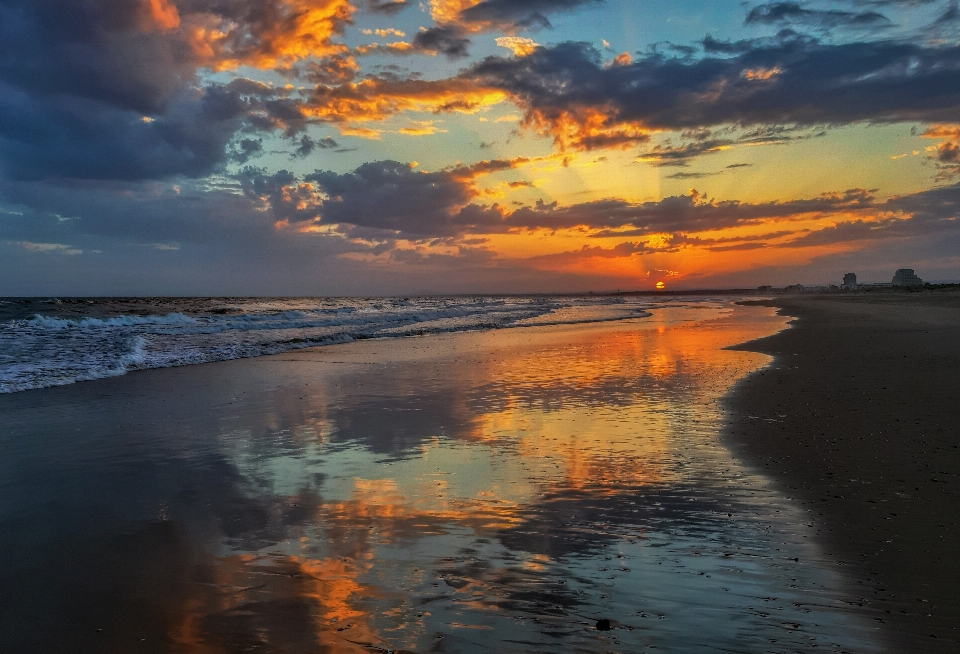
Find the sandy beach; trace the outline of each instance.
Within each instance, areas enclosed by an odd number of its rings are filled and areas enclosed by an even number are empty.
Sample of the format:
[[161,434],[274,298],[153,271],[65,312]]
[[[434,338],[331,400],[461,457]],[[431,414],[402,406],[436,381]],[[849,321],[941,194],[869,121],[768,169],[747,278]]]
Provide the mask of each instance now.
[[861,587],[859,602],[872,611],[891,652],[956,652],[960,647],[960,398],[960,295],[947,293],[917,292],[815,296],[782,296],[765,304],[797,318],[789,330],[739,347],[775,356],[773,364],[742,382],[728,400],[730,416],[726,437],[739,455],[776,479],[785,493],[801,503],[828,551],[828,558]]
[[722,442],[723,398],[737,381],[771,361],[767,355],[728,348],[782,330],[786,320],[767,307],[689,306],[686,299],[649,317],[613,322],[370,340],[256,358],[131,373],[123,376],[0,396],[0,586],[0,632],[4,649],[20,653],[139,652],[439,652],[780,651],[880,652],[879,631],[844,571],[833,564],[808,516],[765,475],[741,463]]

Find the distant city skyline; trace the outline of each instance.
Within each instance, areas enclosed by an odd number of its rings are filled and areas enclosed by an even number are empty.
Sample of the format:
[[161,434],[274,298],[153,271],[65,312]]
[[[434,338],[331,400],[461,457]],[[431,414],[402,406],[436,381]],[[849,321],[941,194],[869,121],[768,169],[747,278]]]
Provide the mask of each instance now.
[[862,283],[888,282],[897,268],[912,268],[926,281],[960,281],[960,12],[952,0],[749,2],[735,0],[310,0],[0,0],[0,295],[360,295],[569,292],[836,284],[852,270]]

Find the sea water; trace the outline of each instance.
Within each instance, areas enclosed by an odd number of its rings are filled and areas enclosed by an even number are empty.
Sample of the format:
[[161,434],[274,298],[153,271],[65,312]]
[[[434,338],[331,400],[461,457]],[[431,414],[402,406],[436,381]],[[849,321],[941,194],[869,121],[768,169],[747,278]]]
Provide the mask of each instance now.
[[[876,621],[817,536],[818,523],[766,478],[736,460],[721,438],[724,396],[743,377],[771,363],[767,356],[725,348],[782,329],[786,321],[769,310],[714,300],[611,307],[644,316],[611,321],[367,340],[260,358],[150,371],[0,397],[0,643],[15,652],[729,652],[877,652]],[[546,323],[564,308],[535,312],[526,299],[517,308]]]
[[[0,299],[0,393],[46,387],[124,374],[129,371],[252,357],[308,347],[368,339],[549,324],[566,324],[615,320],[646,315],[646,308],[658,305],[649,298],[600,296],[573,296],[511,297],[463,296],[431,298],[170,298],[59,298]],[[686,302],[716,306],[717,299],[697,298]]]

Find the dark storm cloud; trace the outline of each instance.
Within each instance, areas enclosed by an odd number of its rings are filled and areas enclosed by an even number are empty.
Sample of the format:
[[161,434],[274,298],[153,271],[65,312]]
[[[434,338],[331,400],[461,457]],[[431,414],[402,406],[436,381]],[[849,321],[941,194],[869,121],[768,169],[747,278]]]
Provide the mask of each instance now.
[[755,25],[806,26],[827,30],[835,28],[869,30],[888,28],[894,25],[886,16],[875,11],[855,12],[832,9],[828,10],[813,9],[796,2],[770,2],[752,7],[745,20],[745,25]]
[[830,44],[795,37],[781,42],[759,43],[735,56],[707,56],[697,59],[651,55],[625,65],[607,66],[598,50],[588,44],[566,43],[548,48],[541,47],[528,56],[515,58],[489,57],[465,73],[482,85],[506,91],[525,112],[526,124],[554,137],[560,146],[587,149],[603,137],[620,138],[624,144],[648,139],[648,130],[683,130],[727,124],[744,125],[790,124],[796,126],[906,121],[953,122],[960,116],[960,46],[933,47],[894,41]]
[[[329,56],[340,50],[328,40],[348,23],[351,9],[346,0],[311,0],[293,11],[284,0],[181,0],[174,5],[168,0],[0,0],[0,79],[26,91],[97,99],[116,107],[148,114],[160,111],[194,79],[199,66],[219,70],[245,64],[257,66],[296,56]],[[312,33],[305,37],[297,31],[305,18],[313,18]],[[310,9],[323,12],[316,18],[309,13]]]
[[[157,179],[180,175],[200,177],[216,172],[232,161],[242,162],[262,152],[262,140],[244,133],[256,131],[279,131],[292,136],[307,125],[301,112],[287,99],[276,95],[273,89],[241,80],[225,85],[211,84],[204,88],[186,87],[177,95],[169,98],[163,111],[152,116],[121,108],[99,100],[59,95],[39,96],[0,83],[0,172],[9,179],[40,179],[48,177],[69,177],[124,180]],[[251,93],[250,85],[263,87],[259,93]]]
[[168,32],[144,29],[143,3],[126,0],[104,0],[85,2],[77,0],[0,0],[0,79],[28,93],[40,95],[52,94],[97,100],[119,109],[127,109],[149,114],[160,110],[193,78],[196,66],[195,56],[186,41],[171,38]]
[[[224,2],[217,0],[185,0],[174,4],[159,0],[0,0],[0,175],[14,179],[69,177],[135,180],[183,175],[197,177],[216,172],[231,162],[246,161],[262,152],[262,140],[253,133],[278,131],[290,137],[302,131],[307,123],[297,106],[282,92],[261,84],[240,80],[226,84],[200,83],[199,69],[272,64],[303,45],[293,29],[305,14],[292,13],[281,0]],[[325,33],[312,33],[308,45],[323,53],[332,48],[328,40],[349,19],[347,0],[316,0],[309,4],[326,12]]]
[[145,179],[178,174],[204,175],[230,159],[228,145],[243,122],[237,106],[229,107],[219,88],[185,93],[180,98],[172,98],[164,117],[145,121],[142,115],[90,99],[57,96],[37,98],[23,91],[0,84],[0,170],[5,177],[13,179],[35,179],[53,176],[124,179]]

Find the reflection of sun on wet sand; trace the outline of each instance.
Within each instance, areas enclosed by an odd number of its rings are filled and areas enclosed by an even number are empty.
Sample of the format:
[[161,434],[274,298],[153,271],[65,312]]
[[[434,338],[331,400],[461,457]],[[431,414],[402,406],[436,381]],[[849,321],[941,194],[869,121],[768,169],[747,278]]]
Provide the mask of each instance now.
[[[246,556],[222,558],[218,568],[232,578],[219,586],[242,586],[255,576],[278,574],[284,581],[273,582],[268,597],[294,599],[308,606],[320,643],[387,643],[398,630],[412,647],[417,629],[396,593],[376,583],[378,560],[386,548],[469,529],[475,538],[496,539],[502,533],[522,533],[534,504],[556,502],[558,511],[576,495],[615,498],[641,488],[676,483],[684,473],[671,461],[676,438],[688,426],[685,421],[706,409],[702,398],[716,399],[728,383],[756,363],[720,348],[764,332],[766,325],[742,325],[740,330],[648,324],[641,329],[605,329],[573,335],[567,330],[555,330],[540,343],[519,332],[515,340],[500,338],[500,351],[491,356],[488,342],[456,355],[455,365],[443,360],[425,364],[443,385],[459,430],[445,435],[473,446],[451,450],[443,439],[424,433],[413,473],[376,478],[353,476],[343,499],[317,502],[299,543],[300,552],[328,550],[332,558],[272,555],[263,559]],[[486,577],[453,572],[441,576],[446,598],[469,610],[488,611],[496,607],[502,592]],[[302,438],[323,441],[347,424],[327,407],[342,401],[327,387],[310,418],[311,429],[291,430]],[[556,563],[550,555],[535,553],[518,561],[523,575],[537,575]],[[456,473],[465,454],[500,474],[478,478]],[[407,570],[389,581],[405,589],[423,585],[423,579]],[[377,605],[394,627],[377,629],[370,621],[369,607]],[[242,611],[254,596],[248,595],[219,611]],[[568,538],[592,537],[589,526],[578,525]],[[453,629],[492,629],[488,624],[451,623]],[[410,391],[392,380],[392,393],[402,397]],[[275,416],[266,428],[281,429],[284,421]],[[491,336],[477,335],[474,340],[489,341]],[[196,633],[197,616],[188,621]],[[429,383],[419,394],[430,396]],[[364,390],[373,396],[383,389]],[[457,369],[452,378],[444,368]]]
[[[676,481],[678,471],[668,463],[679,416],[689,414],[691,397],[717,393],[717,369],[725,369],[735,357],[719,348],[744,339],[745,334],[659,325],[641,331],[609,329],[575,336],[563,333],[559,348],[549,341],[541,348],[524,341],[493,358],[482,348],[477,363],[458,379],[442,378],[460,405],[458,422],[465,428],[454,436],[467,442],[490,445],[489,457],[506,448],[510,456],[499,462],[503,474],[485,482],[442,471],[457,457],[437,436],[423,441],[418,457],[440,466],[431,472],[429,464],[414,475],[375,478],[353,477],[349,496],[337,501],[315,502],[308,528],[300,534],[300,552],[329,550],[332,557],[312,559],[310,555],[231,556],[218,561],[217,601],[189,609],[177,642],[202,643],[202,626],[209,615],[243,612],[260,601],[287,598],[307,606],[320,643],[378,644],[391,633],[372,627],[366,607],[372,602],[389,604],[394,592],[369,582],[381,548],[467,529],[480,538],[496,538],[498,534],[521,528],[534,501],[560,501],[571,493],[603,497]],[[443,585],[462,606],[480,611],[490,610],[497,595],[487,580],[456,574],[444,576]],[[337,431],[336,418],[326,407],[338,400],[325,394],[316,411],[290,432],[293,439],[320,442]],[[535,554],[519,562],[526,575],[543,572],[553,562],[549,555]],[[402,632],[412,629],[407,613],[398,606],[384,610]],[[261,429],[283,430],[285,421],[275,413]],[[492,629],[489,625],[452,623],[454,629]],[[258,588],[253,581],[266,577],[271,581]],[[223,588],[241,588],[240,593],[226,594]],[[417,574],[399,585],[415,585]],[[407,389],[394,387],[401,396]]]
[[[638,650],[651,645],[683,652],[714,644],[761,652],[775,632],[779,642],[833,644],[858,641],[844,614],[814,607],[815,622],[784,635],[754,613],[760,602],[800,625],[805,593],[834,587],[816,565],[785,571],[782,550],[808,554],[803,534],[783,533],[778,503],[719,446],[720,399],[734,382],[768,358],[722,348],[775,331],[785,322],[766,309],[742,309],[731,315],[701,307],[656,309],[654,317],[619,323],[521,329],[350,344],[264,358],[146,373],[43,393],[60,403],[54,411],[20,402],[20,424],[38,424],[46,433],[71,435],[45,449],[64,461],[82,459],[83,477],[63,485],[61,502],[78,501],[165,524],[179,539],[162,560],[179,574],[164,592],[140,591],[155,608],[139,618],[169,644],[158,651],[196,652],[405,650],[508,651],[517,643],[544,652]],[[136,493],[109,490],[126,461],[137,462]],[[58,638],[68,638],[82,618],[61,622]],[[130,651],[119,636],[116,645],[77,651]],[[610,633],[593,628],[600,617],[612,619]],[[131,565],[123,573],[135,582],[144,572]],[[124,534],[107,529],[99,538],[123,540]],[[106,624],[117,607],[103,599]],[[17,444],[38,442],[22,429]],[[78,568],[69,565],[56,574],[70,578]],[[76,605],[72,614],[86,616],[87,606]],[[136,424],[135,434],[114,428]]]
[[204,569],[205,576],[193,583],[195,594],[184,603],[182,620],[172,630],[171,639],[181,651],[199,654],[244,651],[266,641],[276,648],[322,646],[333,647],[337,651],[369,651],[366,647],[380,642],[368,626],[368,614],[352,604],[371,592],[356,581],[372,563],[338,559],[317,559],[273,554],[264,556],[238,555],[223,557]]
[[[560,351],[500,358],[486,372],[491,380],[480,387],[478,398],[469,400],[482,420],[474,432],[480,440],[509,441],[518,454],[537,463],[548,486],[601,489],[615,493],[620,486],[663,483],[671,478],[674,470],[661,464],[671,446],[671,436],[678,430],[677,417],[690,414],[690,402],[699,396],[715,394],[746,369],[728,369],[732,365],[752,365],[722,348],[752,338],[757,328],[745,325],[739,330],[712,330],[699,325],[664,329],[662,325],[654,330],[604,332],[576,339]],[[557,476],[550,468],[558,464],[564,472]],[[610,410],[618,412],[617,420],[610,420]],[[682,389],[682,395],[670,391],[671,387]]]

